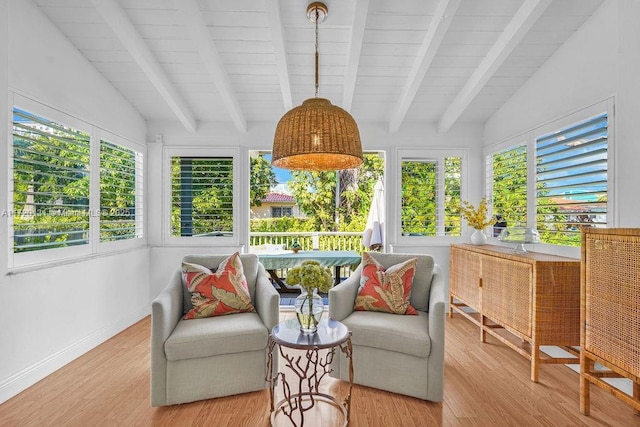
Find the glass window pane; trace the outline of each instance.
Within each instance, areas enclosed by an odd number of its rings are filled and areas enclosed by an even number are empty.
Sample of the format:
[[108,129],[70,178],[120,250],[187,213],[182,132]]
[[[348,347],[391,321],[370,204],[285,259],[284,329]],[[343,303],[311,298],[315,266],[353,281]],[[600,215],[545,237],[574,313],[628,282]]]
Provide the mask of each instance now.
[[142,175],[142,154],[116,144],[101,139],[100,146],[100,238],[102,242],[128,239],[141,237],[142,229],[141,201],[142,193],[141,179]]
[[193,157],[171,157],[171,194],[172,199],[171,210],[171,235],[180,237],[225,236],[233,236],[233,158]]
[[536,194],[537,206],[536,217],[537,227],[543,242],[562,245],[579,246],[581,241],[580,227],[593,226],[603,227],[607,225],[608,175],[607,149],[608,145],[608,117],[605,113],[536,138]]
[[14,207],[13,228],[14,253],[88,244],[89,238],[89,188],[90,136],[86,133],[19,109],[13,108],[13,147],[12,151],[13,173],[13,203]]
[[461,217],[460,208],[462,164],[460,157],[446,157],[444,160],[445,167],[444,174],[444,205],[445,215],[444,234],[448,236],[461,236]]
[[402,234],[412,236],[436,236],[436,196],[437,186],[436,177],[437,163],[429,161],[402,161],[401,169],[402,203],[401,220]]
[[498,235],[503,227],[527,226],[527,154],[526,145],[522,144],[496,153],[489,157],[488,169],[492,171],[491,181],[492,187],[490,193],[492,197],[493,214],[498,218],[494,230],[494,236]]
[[402,229],[402,234],[408,236],[461,236],[460,198],[461,192],[461,173],[462,163],[460,157],[445,157],[434,160],[404,160],[401,165],[402,193],[402,211],[401,215]]

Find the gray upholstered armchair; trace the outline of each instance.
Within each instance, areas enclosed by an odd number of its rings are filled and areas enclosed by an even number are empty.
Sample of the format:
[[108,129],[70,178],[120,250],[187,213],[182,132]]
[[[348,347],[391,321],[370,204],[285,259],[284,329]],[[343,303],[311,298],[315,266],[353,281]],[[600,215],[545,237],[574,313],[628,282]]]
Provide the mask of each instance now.
[[[279,295],[269,280],[265,270],[255,254],[244,254],[240,256],[253,305],[257,311],[253,313],[241,313],[200,319],[182,320],[183,313],[190,307],[190,294],[184,290],[180,268],[175,272],[168,285],[152,303],[151,368],[151,406],[169,405],[259,390],[269,386],[265,381],[267,344],[270,331],[279,320]],[[184,257],[183,261],[201,265],[214,269],[228,256],[222,255],[192,255]],[[277,360],[274,360],[274,369],[277,370]]]
[[[419,315],[402,315],[365,311],[354,311],[354,303],[359,288],[362,265],[346,280],[329,291],[329,318],[343,322],[352,333],[354,378],[355,383],[436,402],[443,401],[445,326],[445,283],[440,269],[430,255],[389,254],[371,253],[374,259],[386,268],[414,257],[417,261],[410,302]],[[342,353],[333,362],[331,375],[348,381],[348,362]]]

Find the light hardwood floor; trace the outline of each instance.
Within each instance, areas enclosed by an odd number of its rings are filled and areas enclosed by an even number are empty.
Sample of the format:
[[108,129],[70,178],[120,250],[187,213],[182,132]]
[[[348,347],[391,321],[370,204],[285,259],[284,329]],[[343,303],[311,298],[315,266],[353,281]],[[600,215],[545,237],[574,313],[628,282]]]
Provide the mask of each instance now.
[[[587,417],[579,414],[579,392],[578,375],[563,365],[545,365],[541,367],[539,384],[529,381],[529,362],[491,338],[484,344],[480,343],[478,328],[458,316],[446,321],[446,362],[444,403],[432,403],[359,386],[353,388],[352,426],[640,426],[640,419],[632,409],[604,391],[593,388],[591,416]],[[0,406],[0,426],[236,426],[268,426],[269,395],[267,390],[235,396],[161,408],[151,408],[149,402],[149,351],[150,319],[146,318]],[[330,378],[329,387],[340,394],[347,389],[344,383]],[[314,424],[325,426],[334,424],[323,416]]]

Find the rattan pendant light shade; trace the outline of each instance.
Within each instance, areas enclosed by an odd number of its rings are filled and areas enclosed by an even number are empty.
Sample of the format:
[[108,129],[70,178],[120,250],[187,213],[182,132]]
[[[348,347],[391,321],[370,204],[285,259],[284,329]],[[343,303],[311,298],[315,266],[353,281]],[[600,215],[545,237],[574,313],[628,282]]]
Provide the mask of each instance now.
[[340,107],[332,105],[328,99],[320,98],[311,98],[304,101],[302,105],[294,108],[285,114],[280,120],[277,126],[274,139],[272,158],[273,166],[294,170],[337,170],[353,168],[359,166],[363,161],[363,157],[360,138],[357,124],[351,115]]
[[[301,105],[290,110],[280,119],[275,132],[272,155],[272,164],[277,167],[293,170],[323,171],[348,169],[358,167],[363,161],[363,155],[358,127],[352,116],[345,110],[332,104],[328,99],[317,97],[318,81],[317,23],[327,15],[327,9],[324,4],[316,2],[309,5],[307,14],[316,25],[316,97],[305,100]],[[320,11],[323,15],[319,16]]]

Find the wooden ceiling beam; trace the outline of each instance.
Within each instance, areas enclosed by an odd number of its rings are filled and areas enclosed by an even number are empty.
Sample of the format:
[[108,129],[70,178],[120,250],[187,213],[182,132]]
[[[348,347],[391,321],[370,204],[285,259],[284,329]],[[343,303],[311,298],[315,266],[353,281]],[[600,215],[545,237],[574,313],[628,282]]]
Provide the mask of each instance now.
[[347,58],[344,77],[342,108],[347,111],[351,110],[356,84],[358,70],[365,30],[370,0],[356,0],[354,8],[354,17],[351,30],[351,35],[347,52]]
[[269,25],[274,50],[277,72],[281,90],[284,108],[286,112],[293,107],[291,84],[290,82],[288,65],[282,21],[281,8],[280,10],[279,0],[267,0],[266,3]]
[[184,18],[184,22],[190,34],[202,60],[207,72],[218,89],[219,95],[237,129],[242,132],[247,132],[247,123],[228,75],[224,68],[223,62],[208,30],[206,23],[198,6],[196,0],[181,0],[176,3]]
[[459,118],[490,79],[527,33],[549,5],[552,0],[525,0],[522,5],[508,24],[488,53],[467,81],[462,89],[445,111],[438,122],[438,132],[447,132]]
[[389,132],[393,133],[397,132],[405,118],[408,111],[442,42],[447,31],[462,0],[441,0],[437,6],[426,34],[417,56],[411,69],[400,97],[392,114],[389,126]]
[[174,86],[142,37],[136,29],[125,12],[120,6],[116,0],[91,0],[93,5],[123,45],[129,52],[153,85],[186,129],[195,133],[197,129],[196,119],[191,110]]

